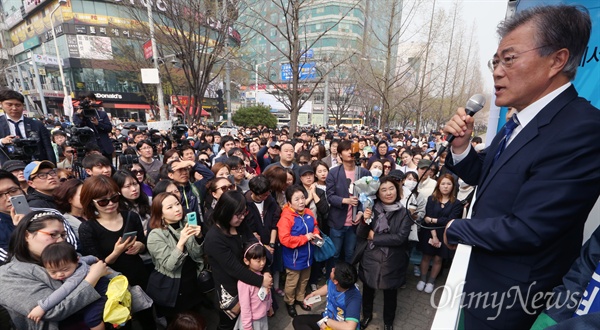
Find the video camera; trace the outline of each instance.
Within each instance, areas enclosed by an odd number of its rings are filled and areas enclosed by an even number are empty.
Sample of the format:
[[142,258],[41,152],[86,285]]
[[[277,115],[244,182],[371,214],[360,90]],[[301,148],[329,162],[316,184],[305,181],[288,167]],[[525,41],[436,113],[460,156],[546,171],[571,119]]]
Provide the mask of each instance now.
[[122,165],[128,165],[137,164],[139,163],[139,159],[138,156],[129,154],[125,154],[123,155],[119,155],[118,158],[118,163]]
[[85,98],[79,102],[79,106],[82,110],[83,115],[86,119],[87,118],[99,117],[96,107],[97,108],[102,106],[92,101],[87,98]]
[[12,158],[15,159],[31,160],[31,157],[37,153],[38,149],[38,139],[29,138],[27,139],[14,139],[13,141],[14,145],[14,149],[13,153]]

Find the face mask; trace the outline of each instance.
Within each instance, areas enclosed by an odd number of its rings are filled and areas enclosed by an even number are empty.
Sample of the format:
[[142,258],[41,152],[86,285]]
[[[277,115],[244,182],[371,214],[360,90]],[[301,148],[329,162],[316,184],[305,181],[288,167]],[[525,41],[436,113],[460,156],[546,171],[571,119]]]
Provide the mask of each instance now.
[[377,178],[381,177],[383,173],[382,172],[380,169],[375,168],[370,171],[372,176],[372,177]]
[[416,187],[417,183],[416,181],[411,181],[407,180],[404,182],[404,186],[410,190],[412,191],[415,187]]

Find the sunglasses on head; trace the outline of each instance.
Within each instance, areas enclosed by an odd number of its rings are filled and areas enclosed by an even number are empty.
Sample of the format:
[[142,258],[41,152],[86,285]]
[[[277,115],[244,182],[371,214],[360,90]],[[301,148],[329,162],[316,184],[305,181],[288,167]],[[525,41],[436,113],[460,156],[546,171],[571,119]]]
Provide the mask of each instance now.
[[107,206],[110,202],[115,203],[119,202],[120,194],[118,193],[108,198],[96,200],[94,200],[98,205],[99,206],[103,207]]

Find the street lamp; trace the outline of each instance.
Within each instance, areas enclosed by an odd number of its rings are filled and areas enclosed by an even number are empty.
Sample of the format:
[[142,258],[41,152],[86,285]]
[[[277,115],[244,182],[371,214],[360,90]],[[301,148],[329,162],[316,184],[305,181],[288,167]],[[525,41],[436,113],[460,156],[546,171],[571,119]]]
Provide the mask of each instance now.
[[273,60],[269,60],[267,61],[255,64],[255,105],[258,105],[258,94],[257,96],[258,90],[258,67],[261,65],[268,63],[269,63]]
[[[50,14],[51,32],[52,30],[53,41],[55,48],[57,59],[61,80],[65,101],[68,95],[64,73],[62,62],[62,58],[59,51],[56,35],[53,18],[52,17],[55,13],[61,6],[64,3],[68,2],[65,0],[59,0],[56,7],[52,11]],[[42,93],[43,95],[43,90]]]

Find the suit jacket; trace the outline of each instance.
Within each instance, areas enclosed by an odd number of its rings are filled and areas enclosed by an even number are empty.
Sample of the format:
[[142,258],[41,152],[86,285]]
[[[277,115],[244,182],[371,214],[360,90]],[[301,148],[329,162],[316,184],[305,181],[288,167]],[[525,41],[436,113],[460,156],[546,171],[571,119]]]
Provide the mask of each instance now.
[[[517,286],[530,303],[536,292],[547,292],[557,285],[576,257],[581,247],[584,223],[600,193],[600,144],[600,112],[584,99],[580,98],[572,85],[559,95],[538,113],[509,144],[494,165],[491,165],[503,134],[497,135],[487,149],[478,155],[472,148],[466,159],[454,165],[451,153],[446,164],[466,182],[478,186],[471,219],[455,220],[447,231],[449,244],[464,243],[473,246],[464,291],[468,294],[497,292],[506,295],[512,289],[511,301],[515,296]],[[465,309],[465,327],[470,328],[489,327],[506,329],[529,328],[536,317],[526,313],[518,301],[508,310],[504,308],[495,320],[488,320],[498,314],[498,308],[483,308],[482,303],[476,304],[474,296],[471,305]],[[528,306],[527,311],[541,311],[543,304],[538,300],[535,306]],[[505,301],[503,307],[511,305]]]
[[[341,229],[344,225],[348,210],[348,204],[342,204],[342,199],[350,197],[348,184],[346,180],[346,174],[343,165],[340,165],[330,170],[326,179],[326,189],[327,199],[330,205],[328,220],[328,224],[330,228]],[[362,167],[357,166],[355,171],[358,171],[358,178],[365,176],[370,176],[370,172]]]
[[114,151],[114,146],[108,134],[112,131],[112,124],[108,118],[108,116],[106,112],[102,110],[98,110],[98,125],[92,124],[89,118],[81,117],[77,115],[73,115],[73,120],[75,125],[80,127],[85,126],[92,128],[95,132],[97,143],[101,150],[104,155],[111,155]]
[[[52,147],[50,134],[48,130],[41,121],[31,119],[33,118],[24,117],[24,124],[27,138],[35,136],[38,140],[38,152],[32,157],[37,160],[48,160],[56,164],[57,161],[55,155],[53,147]],[[0,116],[0,136],[2,138],[11,134],[8,122],[6,116]],[[0,152],[0,161],[2,164],[9,159],[7,155],[11,158],[14,158],[8,151],[6,146],[2,148],[5,152]]]

